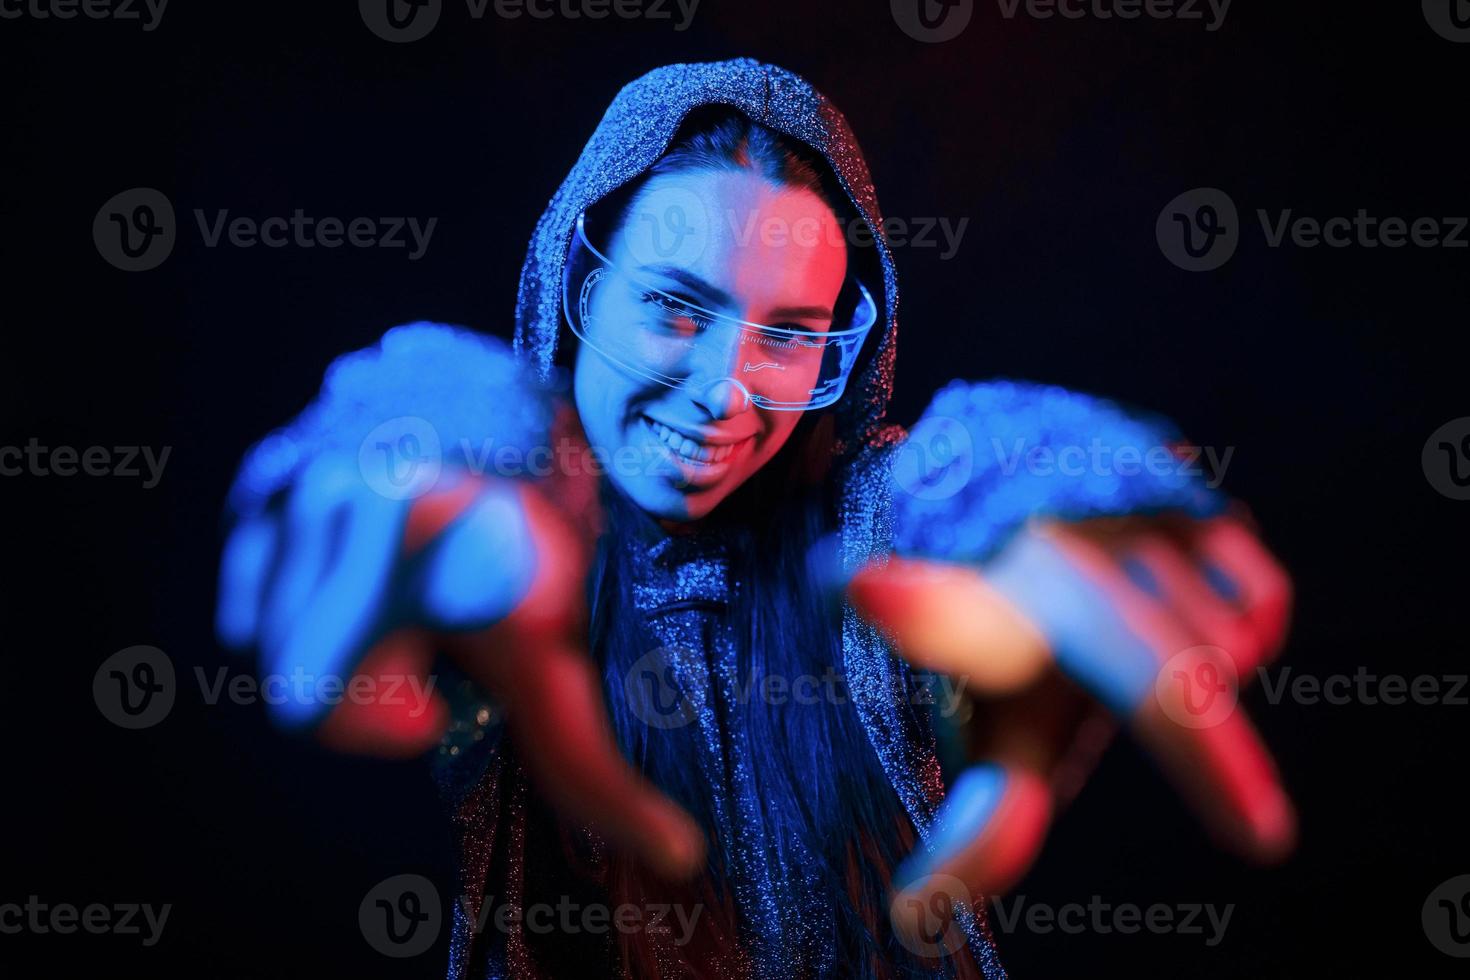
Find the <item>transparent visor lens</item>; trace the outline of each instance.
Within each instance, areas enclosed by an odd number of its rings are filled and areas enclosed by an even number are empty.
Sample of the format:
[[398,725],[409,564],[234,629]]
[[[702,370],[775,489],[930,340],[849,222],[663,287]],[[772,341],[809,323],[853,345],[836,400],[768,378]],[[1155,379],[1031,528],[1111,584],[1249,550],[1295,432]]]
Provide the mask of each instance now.
[[647,274],[614,265],[587,237],[583,217],[579,216],[563,282],[564,311],[572,331],[586,344],[625,370],[671,387],[704,390],[720,382],[733,383],[753,405],[770,410],[803,410],[828,406],[839,400],[867,335],[876,320],[878,310],[867,288],[850,278],[837,305],[837,318],[827,331],[764,326],[710,310],[655,284]]

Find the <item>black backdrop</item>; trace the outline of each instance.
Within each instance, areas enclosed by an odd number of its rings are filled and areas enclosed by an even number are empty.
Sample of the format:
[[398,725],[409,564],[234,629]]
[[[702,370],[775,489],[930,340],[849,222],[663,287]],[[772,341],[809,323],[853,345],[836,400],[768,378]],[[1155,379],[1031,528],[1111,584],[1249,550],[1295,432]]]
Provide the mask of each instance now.
[[[1034,18],[982,2],[958,39],[924,44],[902,31],[887,5],[703,0],[686,32],[667,20],[474,19],[453,0],[430,36],[396,45],[372,35],[353,6],[174,2],[151,32],[132,20],[0,19],[4,92],[4,445],[172,447],[158,487],[125,478],[5,477],[5,836],[0,901],[173,903],[160,943],[113,935],[0,935],[0,971],[9,976],[440,976],[446,944],[412,961],[384,959],[358,933],[357,902],[375,881],[407,870],[449,879],[448,833],[423,766],[342,760],[273,732],[259,707],[207,706],[184,695],[163,724],[134,733],[109,725],[91,701],[91,676],[109,653],[139,643],[164,648],[183,674],[223,658],[210,630],[222,495],[244,446],[306,403],[330,358],[403,321],[435,318],[508,336],[517,272],[534,221],[619,85],[659,63],[750,54],[803,72],[845,109],[864,144],[886,213],[969,221],[958,250],[901,248],[901,353],[894,419],[910,422],[945,379],[1013,374],[1117,396],[1170,414],[1201,444],[1236,447],[1226,486],[1249,502],[1300,590],[1288,661],[1301,673],[1464,673],[1464,548],[1470,505],[1434,491],[1419,460],[1431,431],[1470,410],[1464,383],[1467,250],[1269,247],[1254,212],[1446,218],[1470,213],[1461,136],[1470,47],[1437,36],[1416,4],[1238,3],[1217,32],[1198,21]],[[1261,872],[1215,852],[1144,758],[1129,743],[1115,745],[1019,891],[1035,902],[1234,903],[1224,942],[1208,949],[1198,935],[1003,934],[1002,955],[1017,976],[1354,976],[1403,960],[1403,975],[1449,975],[1459,964],[1430,946],[1419,913],[1433,887],[1470,867],[1458,804],[1465,706],[1267,704],[1259,689],[1246,695],[1302,808],[1302,847],[1283,868]],[[410,262],[403,249],[205,248],[192,209],[236,215],[438,216],[428,253]],[[111,195],[138,186],[161,189],[179,212],[179,243],[158,269],[128,274],[102,261],[89,229]],[[1240,248],[1215,272],[1183,272],[1160,254],[1154,220],[1174,195],[1199,186],[1222,188],[1240,208]]]

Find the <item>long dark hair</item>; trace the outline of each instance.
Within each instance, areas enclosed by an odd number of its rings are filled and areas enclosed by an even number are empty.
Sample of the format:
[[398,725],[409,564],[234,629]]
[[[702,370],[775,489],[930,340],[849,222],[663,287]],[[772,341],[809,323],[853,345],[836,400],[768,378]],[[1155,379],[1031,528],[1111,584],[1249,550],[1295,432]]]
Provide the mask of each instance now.
[[[800,876],[816,874],[827,919],[814,929],[846,976],[876,976],[935,970],[908,956],[892,935],[887,914],[888,875],[914,842],[913,830],[849,699],[818,698],[815,704],[773,705],[751,696],[735,707],[736,721],[727,735],[749,761],[758,798],[756,818],[778,909],[800,909],[812,885]],[[813,549],[838,528],[832,470],[837,449],[831,412],[807,411],[780,452],[701,523],[719,529],[729,543],[729,601],[726,609],[741,678],[842,674],[840,606],[823,592],[808,561]],[[698,764],[697,726],[656,730],[639,719],[623,694],[622,679],[637,660],[657,646],[634,603],[635,559],[627,540],[655,532],[653,521],[604,477],[602,533],[590,581],[592,649],[603,669],[614,728],[625,753],[643,772],[706,827],[714,826],[714,792]],[[749,169],[781,185],[809,188],[827,201],[845,228],[853,209],[824,161],[806,146],[761,126],[733,109],[714,107],[689,116],[666,154],[639,180],[598,205],[608,228],[619,228],[643,180],[675,171]],[[702,953],[730,968],[745,957],[731,891],[731,841],[711,840],[709,871],[695,898],[704,906]],[[609,885],[618,900],[638,901],[671,892],[623,858],[611,858]],[[653,951],[641,935],[621,936],[623,965],[634,976],[658,975]]]

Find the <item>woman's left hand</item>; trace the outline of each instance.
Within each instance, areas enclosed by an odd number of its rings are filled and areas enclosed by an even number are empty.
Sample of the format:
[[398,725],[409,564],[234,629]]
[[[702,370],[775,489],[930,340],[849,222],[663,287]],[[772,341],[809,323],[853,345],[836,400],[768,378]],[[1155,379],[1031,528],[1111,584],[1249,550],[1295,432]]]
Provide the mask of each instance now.
[[1119,721],[1146,746],[1222,845],[1259,863],[1277,860],[1290,851],[1295,839],[1295,814],[1266,749],[1236,698],[1237,687],[1278,652],[1285,635],[1291,600],[1291,581],[1241,518],[1228,516],[1205,520],[1136,517],[1033,523],[983,568],[898,558],[862,569],[848,586],[856,608],[891,635],[903,656],[922,669],[948,674],[969,691],[990,698],[976,710],[992,736],[977,754],[987,760],[963,773],[952,786],[927,849],[912,854],[894,877],[900,900],[928,909],[940,890],[972,901],[1010,889],[1038,854],[1056,805],[1075,791]]

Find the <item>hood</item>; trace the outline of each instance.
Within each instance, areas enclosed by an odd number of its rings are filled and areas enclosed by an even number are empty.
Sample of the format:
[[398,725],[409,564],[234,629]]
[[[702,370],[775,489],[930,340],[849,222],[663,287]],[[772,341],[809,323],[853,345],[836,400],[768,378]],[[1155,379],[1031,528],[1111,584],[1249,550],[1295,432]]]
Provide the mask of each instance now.
[[840,450],[853,450],[870,442],[877,434],[890,398],[895,357],[897,292],[894,265],[868,169],[845,118],[830,101],[796,73],[744,57],[729,61],[669,65],[655,69],[630,83],[619,92],[537,224],[521,274],[516,308],[514,350],[542,382],[550,382],[559,347],[565,340],[561,302],[563,272],[577,215],[648,169],[663,154],[687,114],[700,107],[715,104],[733,106],[754,121],[807,144],[827,162],[856,212],[872,230],[881,282],[866,283],[875,294],[881,289],[881,332],[875,324],[835,413]]

